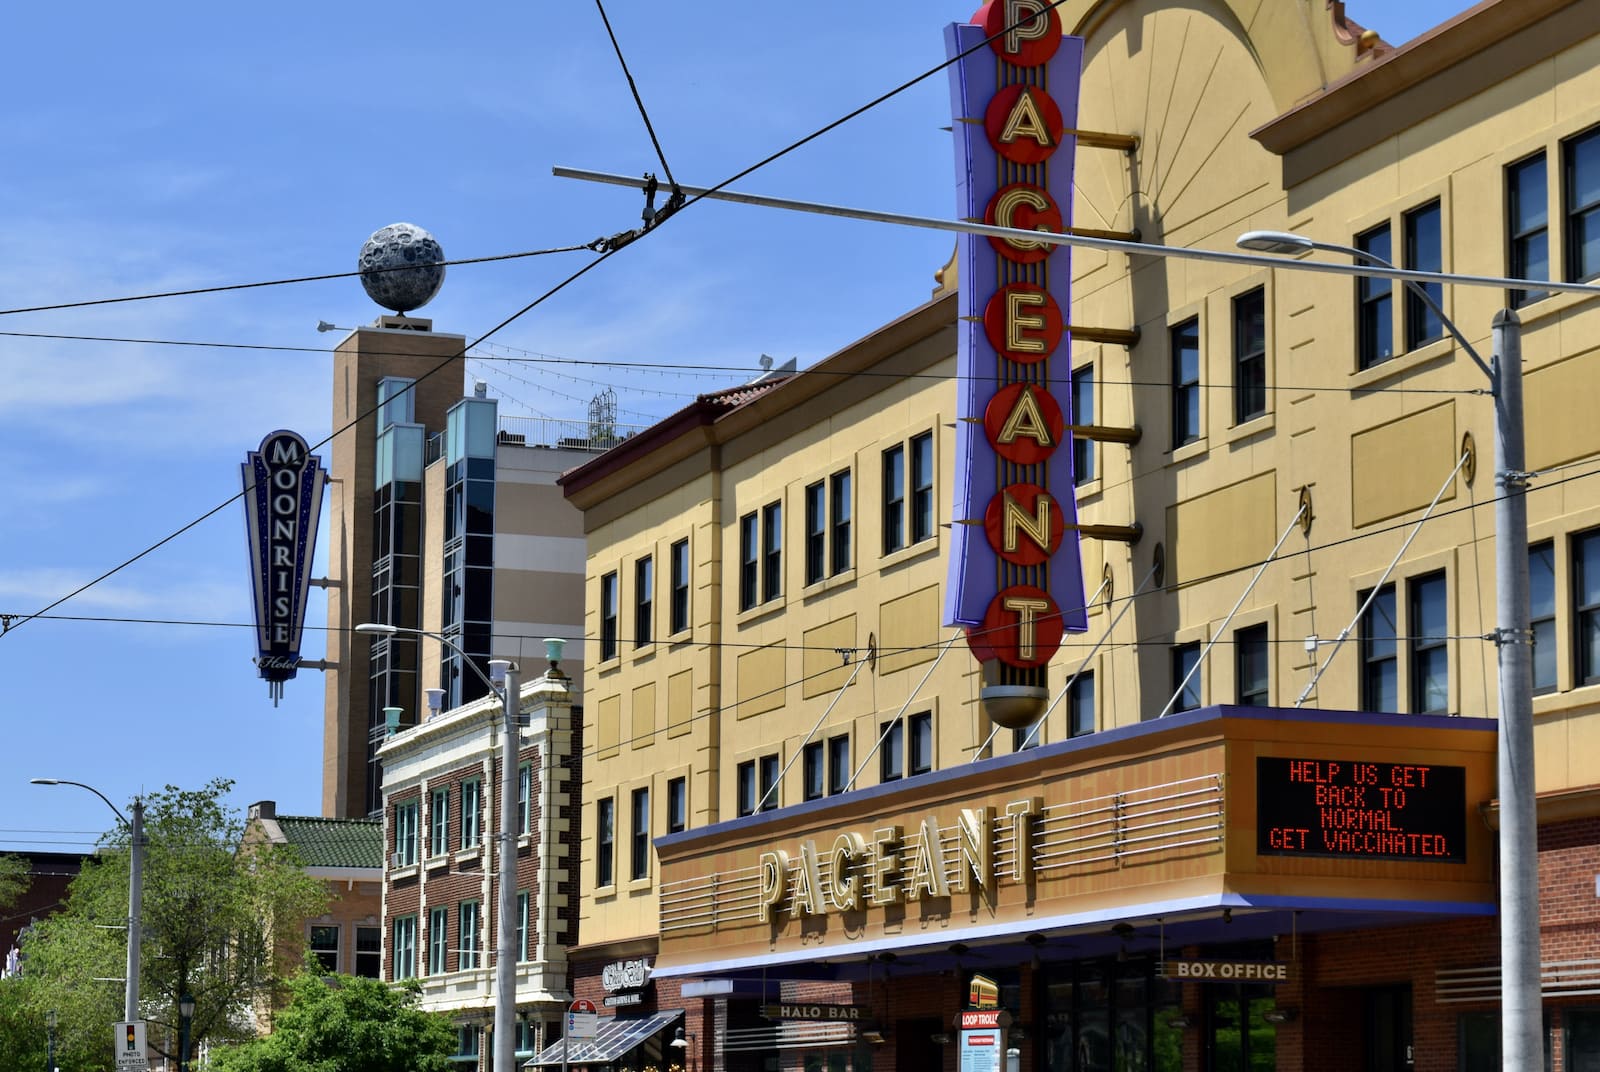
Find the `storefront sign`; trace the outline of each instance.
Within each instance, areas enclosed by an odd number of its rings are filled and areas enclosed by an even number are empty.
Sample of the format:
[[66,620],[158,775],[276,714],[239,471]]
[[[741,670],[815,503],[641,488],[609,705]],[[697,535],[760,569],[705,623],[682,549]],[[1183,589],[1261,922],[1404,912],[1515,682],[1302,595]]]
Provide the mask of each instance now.
[[1286,962],[1216,961],[1209,960],[1168,960],[1161,963],[1160,974],[1167,978],[1192,981],[1281,983],[1291,981],[1290,964]]
[[868,1008],[854,1005],[810,1004],[768,1004],[761,1007],[761,1015],[770,1020],[827,1021],[832,1022],[858,1022],[868,1019]]
[[1466,772],[1464,767],[1319,758],[1258,757],[1257,761],[1257,853],[1264,855],[1399,859],[1463,864],[1466,860]]
[[266,435],[257,451],[249,452],[242,469],[258,650],[258,674],[268,682],[274,699],[281,697],[283,682],[295,678],[300,660],[299,650],[309,587],[306,574],[314,547],[326,473],[317,456],[310,454],[306,441],[294,432],[282,430]]
[[615,1007],[639,1005],[643,1003],[643,994],[637,991],[607,994],[603,1000],[603,1005],[607,1007]]
[[1004,1009],[970,1010],[960,1013],[959,1023],[960,1029],[959,1072],[1000,1072],[1004,1055],[1005,1028],[1011,1023],[1011,1016]]
[[[1076,507],[1067,422],[1050,386],[1070,379],[1070,346],[1064,316],[1070,305],[1070,254],[1068,248],[1033,240],[958,237],[959,278],[957,471],[946,617],[950,624],[967,626],[975,656],[1025,669],[1045,666],[1058,649],[1064,632],[1087,629],[1082,573],[1075,530]],[[1084,42],[1064,35],[1056,9],[1040,0],[989,0],[968,23],[947,27],[960,216],[1010,228],[1061,232],[1070,219],[1077,101]]]
[[601,974],[601,985],[609,992],[628,989],[642,989],[649,980],[651,972],[650,961],[641,958],[611,962],[603,967]]

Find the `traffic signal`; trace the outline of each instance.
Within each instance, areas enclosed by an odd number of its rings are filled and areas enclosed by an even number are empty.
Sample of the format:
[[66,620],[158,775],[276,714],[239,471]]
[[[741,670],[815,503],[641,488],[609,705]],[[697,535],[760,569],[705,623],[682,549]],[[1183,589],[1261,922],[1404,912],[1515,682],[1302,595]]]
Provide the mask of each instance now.
[[136,1025],[128,1022],[125,1026],[125,1049],[130,1052],[136,1052],[137,1048],[136,1035]]

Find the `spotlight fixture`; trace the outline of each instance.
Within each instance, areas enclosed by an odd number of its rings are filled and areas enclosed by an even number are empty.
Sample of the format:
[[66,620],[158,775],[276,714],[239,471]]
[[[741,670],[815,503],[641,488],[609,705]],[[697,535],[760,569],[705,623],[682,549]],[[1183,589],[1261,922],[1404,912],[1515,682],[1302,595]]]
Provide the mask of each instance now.
[[1279,1006],[1262,1013],[1262,1019],[1268,1023],[1283,1024],[1294,1021],[1298,1015],[1298,1009],[1292,1006]]
[[934,1045],[941,1046],[948,1045],[952,1038],[948,1032],[940,1031],[934,1033],[929,1036],[930,1040]]

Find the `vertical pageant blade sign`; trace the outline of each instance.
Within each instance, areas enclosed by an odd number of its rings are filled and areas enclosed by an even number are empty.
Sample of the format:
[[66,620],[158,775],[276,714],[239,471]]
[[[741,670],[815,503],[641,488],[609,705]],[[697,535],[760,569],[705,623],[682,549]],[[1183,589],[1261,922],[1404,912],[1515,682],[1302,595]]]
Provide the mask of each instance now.
[[[957,465],[946,611],[948,624],[967,626],[969,643],[980,662],[998,661],[1017,672],[1041,674],[1067,633],[1087,630],[1067,415],[1050,388],[1070,380],[1070,249],[1063,245],[962,234],[958,239],[959,288]],[[959,210],[963,218],[1010,228],[1063,232],[1069,225],[1083,39],[1063,36],[1058,14],[1041,0],[990,0],[966,23],[947,26]]]
[[314,548],[326,472],[300,435],[281,429],[266,436],[257,451],[248,452],[246,462],[241,465],[249,545],[258,655],[255,661],[275,703],[282,697],[283,683],[294,678],[301,661],[300,648],[309,585],[307,575]]

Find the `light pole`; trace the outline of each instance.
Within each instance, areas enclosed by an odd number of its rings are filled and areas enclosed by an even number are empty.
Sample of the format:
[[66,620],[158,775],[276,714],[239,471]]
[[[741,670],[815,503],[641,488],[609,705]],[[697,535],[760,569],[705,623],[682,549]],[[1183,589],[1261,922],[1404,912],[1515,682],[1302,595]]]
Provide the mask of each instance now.
[[191,994],[184,992],[180,997],[178,1005],[180,1021],[179,1072],[188,1072],[190,1052],[192,1020],[195,1008],[195,1000]]
[[[1484,361],[1424,287],[1411,278],[1401,280],[1426,304],[1489,379],[1495,409],[1496,563],[1497,627],[1493,634],[1498,653],[1499,705],[1498,715],[1499,881],[1501,896],[1502,1024],[1501,1062],[1503,1068],[1531,1072],[1542,1067],[1537,831],[1532,719],[1532,638],[1530,624],[1524,418],[1520,321],[1514,310],[1504,309],[1494,316],[1492,364]],[[1364,251],[1284,232],[1253,231],[1238,237],[1239,247],[1260,252],[1294,254],[1320,250],[1342,254],[1391,270],[1395,265]]]
[[130,830],[130,873],[124,1013],[124,1020],[130,1022],[139,1020],[140,924],[142,897],[142,874],[144,849],[143,826],[144,804],[142,798],[136,796],[131,805],[132,818],[131,823],[110,800],[97,789],[84,783],[62,779],[48,778],[32,778],[30,783],[40,785],[70,785],[85,789],[98,796]]
[[686,1055],[686,1064],[691,1071],[695,1066],[694,1054],[696,1049],[697,1037],[693,1032],[689,1032],[686,1041],[684,1028],[679,1027],[674,1038],[670,1041],[669,1046],[678,1051],[680,1055]]
[[354,626],[357,633],[382,636],[413,635],[431,638],[455,652],[501,702],[503,727],[501,751],[501,800],[497,839],[499,844],[494,1034],[492,1072],[513,1072],[515,1067],[516,871],[516,837],[515,822],[518,799],[518,758],[520,689],[516,664],[506,660],[491,660],[488,677],[458,645],[436,632],[377,623],[365,623]]

